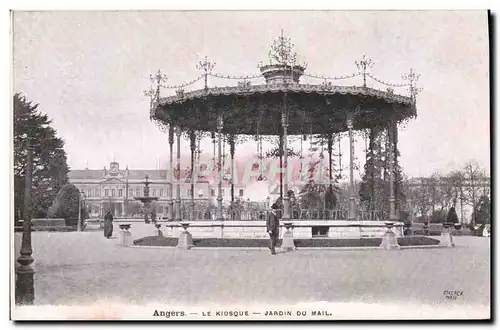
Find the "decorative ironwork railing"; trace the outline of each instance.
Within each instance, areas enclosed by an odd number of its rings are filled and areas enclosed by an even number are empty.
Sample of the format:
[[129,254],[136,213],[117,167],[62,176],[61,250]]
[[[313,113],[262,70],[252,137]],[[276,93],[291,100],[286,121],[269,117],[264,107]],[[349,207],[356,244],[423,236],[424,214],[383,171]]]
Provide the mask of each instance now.
[[[292,208],[290,211],[290,220],[348,220],[348,211],[344,209],[306,209]],[[229,207],[222,207],[222,219],[225,220],[246,221],[259,220],[265,220],[268,209],[264,208],[260,209],[242,210],[232,209]],[[202,209],[191,209],[193,208],[183,206],[181,209],[181,218],[184,220],[194,221],[203,220],[216,220],[218,215],[218,211],[216,207],[210,207]],[[356,220],[373,221],[380,221],[384,220],[380,211],[369,211],[359,210],[356,214]]]

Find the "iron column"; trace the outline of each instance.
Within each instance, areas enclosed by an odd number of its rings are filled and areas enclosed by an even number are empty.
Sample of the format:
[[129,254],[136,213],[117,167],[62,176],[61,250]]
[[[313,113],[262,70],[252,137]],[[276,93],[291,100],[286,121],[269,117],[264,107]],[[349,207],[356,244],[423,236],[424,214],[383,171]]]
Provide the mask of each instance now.
[[288,185],[289,181],[288,170],[288,155],[287,140],[287,136],[288,120],[286,110],[282,112],[281,122],[282,120],[283,134],[283,163],[282,172],[284,171],[285,177],[285,181],[283,185],[283,215],[281,219],[286,220],[290,219],[289,208],[289,204]]
[[190,196],[191,200],[191,214],[190,221],[196,220],[195,217],[195,210],[194,191],[196,176],[198,168],[195,172],[195,163],[196,141],[196,133],[192,130],[189,135],[190,139],[191,162],[191,171],[190,180],[191,192]]
[[24,200],[22,246],[21,244],[20,256],[17,260],[20,265],[16,269],[15,303],[18,305],[32,305],[34,302],[34,271],[31,265],[34,260],[32,256],[31,232],[32,222],[32,204],[31,195],[32,183],[33,161],[33,148],[29,139],[27,145],[27,159],[25,183]]
[[223,202],[222,195],[222,168],[222,139],[223,119],[222,114],[217,115],[217,121],[218,143],[218,169],[219,179],[218,186],[217,207],[217,211],[216,220],[223,220],[222,207],[222,200]]
[[394,187],[393,192],[394,190],[395,208],[395,217],[399,222],[400,216],[400,212],[401,202],[399,198],[399,191],[402,187],[399,187],[400,178],[397,171],[398,159],[397,160],[398,154],[397,155],[398,149],[397,150],[398,139],[398,134],[397,121],[393,120],[391,124],[392,134],[392,149],[391,147],[393,159]]
[[233,135],[231,135],[229,139],[230,147],[231,170],[231,202],[233,205],[234,201],[234,178],[235,180],[234,171],[234,164],[235,144],[235,136]]
[[350,153],[350,157],[349,162],[350,160],[349,173],[350,171],[349,186],[350,190],[349,197],[349,211],[348,220],[352,221],[356,220],[356,208],[354,192],[354,140],[352,131],[353,127],[352,117],[350,115],[347,119],[347,125],[349,137]]
[[173,166],[173,154],[174,134],[175,128],[171,125],[169,125],[169,147],[170,157],[169,161],[170,163],[169,169],[170,167],[169,176],[170,188],[168,192],[169,201],[168,218],[169,220],[173,221],[174,219],[174,210],[173,212],[174,205],[173,184],[174,179],[173,172],[174,171]]
[[396,208],[395,202],[394,183],[395,178],[394,167],[394,162],[393,141],[394,143],[393,129],[394,121],[392,120],[388,123],[387,135],[389,142],[388,154],[389,164],[389,188],[390,192],[389,193],[389,205],[390,209],[389,218],[390,221],[397,221]]
[[333,143],[333,136],[334,135],[330,134],[328,136],[327,144],[329,159],[329,187],[330,191],[333,191],[332,186],[333,188],[333,174],[332,163]]
[[179,126],[176,127],[177,145],[177,162],[176,166],[177,174],[177,184],[176,189],[177,187],[176,196],[176,204],[175,215],[176,221],[181,221],[181,185],[181,179],[180,181],[181,175],[180,161],[181,145],[181,130]]

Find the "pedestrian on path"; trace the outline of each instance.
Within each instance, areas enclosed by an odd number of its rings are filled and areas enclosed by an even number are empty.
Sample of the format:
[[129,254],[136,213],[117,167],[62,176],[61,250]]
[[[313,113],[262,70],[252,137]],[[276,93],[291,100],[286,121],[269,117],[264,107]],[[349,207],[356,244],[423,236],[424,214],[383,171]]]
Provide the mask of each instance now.
[[111,212],[111,210],[108,210],[104,218],[104,236],[108,239],[112,236],[113,232],[113,216]]
[[279,237],[279,224],[280,226],[279,219],[281,218],[281,214],[282,204],[279,198],[271,207],[271,212],[269,212],[266,222],[266,227],[270,237],[270,246],[271,254],[276,254],[275,248]]

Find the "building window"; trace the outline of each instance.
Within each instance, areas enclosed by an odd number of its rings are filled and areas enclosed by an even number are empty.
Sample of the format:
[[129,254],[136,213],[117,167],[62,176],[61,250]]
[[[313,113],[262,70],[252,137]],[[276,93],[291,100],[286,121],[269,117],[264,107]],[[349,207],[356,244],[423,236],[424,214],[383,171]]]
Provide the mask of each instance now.
[[224,196],[224,189],[222,189],[221,192],[221,196]]
[[89,189],[87,191],[87,197],[92,197],[92,191],[93,190]]
[[95,195],[96,197],[100,197],[100,189],[95,189]]
[[192,192],[192,189],[188,189],[187,192],[187,196],[191,196]]
[[244,189],[239,189],[239,196],[242,197],[244,196]]
[[155,197],[156,197],[156,189],[152,189],[152,196]]
[[160,189],[160,197],[163,197],[164,193],[164,190],[162,189]]
[[129,189],[129,196],[132,197],[133,197],[133,189]]
[[140,189],[138,188],[136,188],[136,195],[135,196],[139,197],[140,195]]
[[109,197],[109,189],[105,189],[104,191],[104,195],[105,197]]
[[111,190],[111,196],[114,197],[115,197],[115,193],[116,193],[114,188],[112,189]]
[[211,189],[211,196],[214,197],[215,197],[215,189]]
[[118,197],[123,197],[123,191],[124,190],[120,189],[118,191]]

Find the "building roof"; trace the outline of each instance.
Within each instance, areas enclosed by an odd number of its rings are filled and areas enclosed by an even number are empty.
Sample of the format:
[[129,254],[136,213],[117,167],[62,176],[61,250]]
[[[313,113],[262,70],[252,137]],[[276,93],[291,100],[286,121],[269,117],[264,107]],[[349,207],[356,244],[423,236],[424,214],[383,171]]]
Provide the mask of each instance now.
[[[160,180],[164,180],[168,179],[168,169],[127,169],[120,169],[118,162],[111,162],[109,168],[97,169],[70,170],[68,174],[69,180],[104,180],[111,177],[114,177],[132,180],[144,180],[147,174],[150,181]],[[189,169],[181,169],[181,177],[184,178],[188,177],[190,172]]]
[[[150,181],[158,180],[162,180],[167,179],[167,170],[128,170],[128,174],[126,170],[120,170],[115,176],[126,178],[133,180],[141,180],[145,179],[145,176],[148,175]],[[94,170],[86,169],[84,170],[71,170],[68,174],[69,180],[88,179],[105,179],[110,170]]]
[[[97,182],[108,180],[114,178],[121,180],[140,181],[144,181],[147,174],[148,176],[148,180],[153,183],[156,181],[167,181],[169,178],[169,169],[127,169],[120,169],[118,162],[111,162],[109,168],[97,169],[72,170],[68,173],[69,181],[72,182],[82,180],[96,181]],[[206,176],[199,176],[195,183],[206,183],[213,184],[218,183],[219,178],[217,171],[212,171],[214,172]],[[189,168],[181,169],[180,178],[189,184],[191,172]],[[234,183],[236,187],[246,186],[238,181]],[[201,171],[206,170],[206,165],[201,164],[200,169]],[[224,180],[223,185],[225,186],[229,184],[229,181]],[[231,174],[230,169],[226,169],[226,175]],[[177,176],[174,172],[174,178]]]

